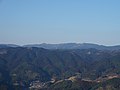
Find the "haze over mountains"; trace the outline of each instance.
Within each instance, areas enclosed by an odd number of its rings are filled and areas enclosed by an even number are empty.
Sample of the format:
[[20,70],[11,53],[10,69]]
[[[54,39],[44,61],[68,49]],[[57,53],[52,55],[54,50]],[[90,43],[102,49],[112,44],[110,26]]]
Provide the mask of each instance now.
[[69,43],[55,44],[48,44],[44,43],[42,44],[33,44],[25,45],[21,46],[12,44],[0,44],[0,48],[7,47],[35,47],[39,48],[52,49],[88,49],[92,48],[100,50],[119,50],[120,49],[120,45],[112,46],[107,46],[95,44],[89,43],[81,43],[83,44],[79,43]]
[[[9,90],[21,90],[21,88],[28,89],[32,88],[34,90],[64,90],[98,90],[102,87],[102,90],[119,90],[120,88],[119,84],[120,78],[120,47],[118,46],[107,46],[92,44],[87,44],[89,43],[81,44],[69,43],[67,44],[50,44],[30,45],[21,46],[13,45],[0,45],[0,89],[4,87],[5,88],[12,88]],[[104,88],[108,88],[109,89],[104,89]]]
[[[120,0],[0,0],[0,90],[120,90]],[[108,46],[112,44],[114,46]]]

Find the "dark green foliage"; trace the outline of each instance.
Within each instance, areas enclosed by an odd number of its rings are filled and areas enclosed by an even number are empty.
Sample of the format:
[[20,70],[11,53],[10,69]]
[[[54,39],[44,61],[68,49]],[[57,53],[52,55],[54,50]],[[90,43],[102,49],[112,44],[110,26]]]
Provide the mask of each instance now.
[[88,90],[92,89],[92,87],[96,85],[95,83],[84,81],[78,81],[74,82],[68,81],[62,81],[62,82],[52,85],[50,85],[52,86],[48,88],[51,90]]
[[[41,48],[29,48],[18,47],[14,48],[0,48],[0,82],[4,82],[12,84],[17,82],[20,86],[21,81],[25,86],[29,86],[30,82],[36,80],[40,80],[38,81],[45,82],[50,81],[52,77],[56,77],[58,80],[61,79],[68,78],[75,75],[76,73],[80,73],[83,79],[84,78],[89,78],[94,80],[102,76],[103,75],[111,74],[112,73],[116,74],[120,74],[120,54],[119,50],[115,51],[111,51],[103,50],[104,51],[93,49],[85,49],[81,50],[77,49],[72,50],[49,50]],[[53,87],[58,89],[61,88],[69,89],[75,88],[75,90],[78,90],[78,88],[81,88],[81,90],[86,90],[91,88],[95,85],[93,83],[83,82],[77,82],[73,83],[69,81],[64,81],[66,82],[58,83],[58,85],[50,85],[51,89]],[[117,87],[119,86],[115,86],[114,88]]]
[[114,79],[106,80],[106,81],[99,83],[94,82],[82,81],[70,82],[72,81],[63,81],[56,84],[54,84],[50,86],[49,86],[47,90],[120,90],[120,78],[116,78]]
[[92,86],[92,90],[96,90],[101,88],[101,90],[103,89],[104,90],[120,90],[120,78],[113,78],[115,79],[111,79],[97,84],[93,87]]

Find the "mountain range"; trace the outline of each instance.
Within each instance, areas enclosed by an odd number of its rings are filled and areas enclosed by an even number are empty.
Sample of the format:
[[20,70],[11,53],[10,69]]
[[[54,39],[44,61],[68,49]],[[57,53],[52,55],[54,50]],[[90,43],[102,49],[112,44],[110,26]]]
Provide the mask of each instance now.
[[120,49],[120,45],[112,46],[107,46],[95,44],[87,43],[69,43],[55,44],[49,44],[44,43],[40,44],[33,44],[25,45],[21,46],[12,44],[0,44],[0,48],[7,47],[35,47],[39,48],[52,49],[88,49],[92,48],[100,50],[119,50]]
[[[16,45],[0,45],[0,90],[4,88],[6,89],[4,90],[22,90],[21,88],[36,90],[119,90],[120,88],[119,83],[120,77],[120,53],[119,46],[104,46],[93,44],[80,44],[71,43],[67,44],[59,44],[55,45],[51,44],[31,45],[20,46]],[[112,89],[109,88],[114,88]]]

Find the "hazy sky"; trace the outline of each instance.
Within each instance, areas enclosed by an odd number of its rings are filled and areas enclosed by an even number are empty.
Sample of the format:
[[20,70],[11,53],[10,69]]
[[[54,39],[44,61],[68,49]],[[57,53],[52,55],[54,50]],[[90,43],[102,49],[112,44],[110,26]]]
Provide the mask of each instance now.
[[0,0],[0,43],[10,43],[24,45],[22,44],[47,43],[66,43],[70,42],[85,43],[85,42],[90,43],[96,43],[106,45],[113,45],[120,44],[120,0]]

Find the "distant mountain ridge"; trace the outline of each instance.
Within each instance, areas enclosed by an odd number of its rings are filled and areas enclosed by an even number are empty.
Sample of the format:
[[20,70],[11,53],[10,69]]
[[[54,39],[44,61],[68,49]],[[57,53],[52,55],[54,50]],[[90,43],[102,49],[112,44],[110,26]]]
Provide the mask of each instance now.
[[48,49],[91,49],[91,48],[99,50],[120,50],[120,45],[112,46],[108,46],[95,44],[89,43],[68,43],[54,44],[49,44],[43,43],[41,44],[30,44],[21,46],[13,44],[0,44],[0,48],[15,47],[28,47],[29,48],[34,47]]
[[100,50],[116,50],[120,49],[120,45],[114,46],[107,46],[95,44],[87,43],[82,43],[84,44],[78,43],[70,43],[56,44],[48,44],[44,43],[42,44],[38,44],[28,45],[24,45],[24,47],[35,47],[39,48],[52,49],[88,49],[92,48]]
[[4,48],[11,47],[21,47],[19,45],[11,44],[0,44],[0,48]]

